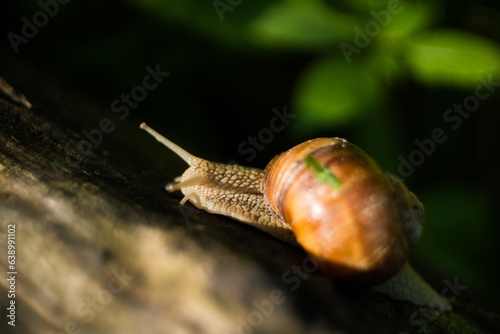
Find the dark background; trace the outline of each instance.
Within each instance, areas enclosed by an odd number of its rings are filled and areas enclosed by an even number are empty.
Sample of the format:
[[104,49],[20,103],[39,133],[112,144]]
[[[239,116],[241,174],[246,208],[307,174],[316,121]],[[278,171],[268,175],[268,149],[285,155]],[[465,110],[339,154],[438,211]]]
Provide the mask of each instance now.
[[[307,139],[323,136],[345,137],[372,155],[386,171],[398,176],[399,156],[407,159],[418,148],[414,141],[429,139],[434,128],[442,128],[448,139],[436,145],[435,150],[404,180],[424,203],[427,213],[423,237],[412,253],[413,262],[422,263],[434,273],[434,281],[453,280],[468,286],[467,294],[489,300],[500,297],[496,276],[499,232],[497,208],[499,180],[497,163],[500,87],[454,130],[443,119],[446,110],[475,92],[480,76],[500,81],[500,9],[497,1],[439,1],[431,3],[402,0],[403,11],[392,16],[391,21],[347,62],[339,46],[342,42],[354,45],[355,27],[362,29],[374,18],[369,11],[387,10],[388,1],[317,2],[242,1],[224,13],[222,22],[212,1],[131,1],[72,1],[58,6],[58,12],[15,52],[7,36],[11,33],[22,35],[23,17],[32,22],[35,14],[43,9],[37,1],[3,1],[0,5],[0,61],[18,60],[43,70],[73,90],[79,90],[106,107],[102,116],[113,120],[116,130],[104,137],[124,138],[143,121],[193,153],[214,161],[236,161],[242,164],[263,168],[274,155]],[[142,83],[146,66],[155,67],[171,74],[121,121],[111,110],[111,102]],[[237,147],[269,126],[275,108],[281,111],[285,107],[295,118],[251,159]],[[184,168],[182,162],[145,139],[143,150],[156,149],[168,159],[165,181],[179,175]],[[72,131],[90,130],[99,124],[76,124]],[[28,80],[43,87],[44,82],[35,76]],[[35,96],[27,96],[35,105],[44,103]]]

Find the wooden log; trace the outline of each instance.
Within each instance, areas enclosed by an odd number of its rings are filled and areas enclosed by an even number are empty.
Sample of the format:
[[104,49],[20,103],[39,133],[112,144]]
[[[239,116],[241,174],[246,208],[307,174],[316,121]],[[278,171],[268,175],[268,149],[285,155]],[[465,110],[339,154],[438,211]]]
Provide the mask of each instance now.
[[[498,317],[458,300],[454,304],[454,311],[443,314],[429,313],[410,303],[393,301],[368,289],[338,284],[315,270],[302,250],[280,242],[261,232],[223,217],[211,215],[188,204],[179,206],[180,195],[165,193],[163,184],[173,178],[171,161],[145,149],[156,144],[138,127],[139,122],[118,123],[113,121],[107,109],[80,93],[58,84],[49,76],[30,68],[31,77],[24,76],[28,65],[16,63],[0,67],[28,98],[32,107],[8,89],[3,89],[0,98],[0,276],[1,332],[38,333],[404,333],[413,333],[423,329],[429,332],[456,332],[467,329],[468,333],[499,330]],[[91,141],[82,131],[98,128],[104,119],[110,119],[114,129],[108,133],[94,134],[94,145],[82,144],[82,140]],[[8,228],[15,225],[15,264],[10,269],[7,257]],[[9,324],[10,304],[15,301],[15,327]],[[6,279],[14,275],[15,297],[8,297],[12,281]]]

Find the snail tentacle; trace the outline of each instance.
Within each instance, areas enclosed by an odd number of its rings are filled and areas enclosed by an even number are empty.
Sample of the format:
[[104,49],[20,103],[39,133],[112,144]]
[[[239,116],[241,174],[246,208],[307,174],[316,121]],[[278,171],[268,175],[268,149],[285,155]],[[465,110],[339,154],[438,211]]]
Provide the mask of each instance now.
[[140,124],[140,128],[146,131],[154,137],[158,141],[167,147],[175,153],[184,160],[187,164],[191,166],[203,159],[201,159],[193,155],[186,151],[157,132],[151,128],[144,122]]

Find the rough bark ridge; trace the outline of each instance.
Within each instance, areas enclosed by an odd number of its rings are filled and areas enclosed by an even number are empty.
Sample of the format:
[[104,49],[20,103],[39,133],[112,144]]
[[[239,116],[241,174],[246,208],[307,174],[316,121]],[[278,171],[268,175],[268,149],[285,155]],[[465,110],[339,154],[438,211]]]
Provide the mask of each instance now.
[[[35,69],[15,71],[4,68],[2,74],[29,98],[32,108],[0,92],[0,266],[1,332],[38,333],[377,333],[411,333],[423,329],[428,333],[481,333],[499,331],[498,317],[469,304],[456,302],[453,312],[440,315],[426,312],[413,304],[387,299],[366,288],[357,288],[336,284],[313,269],[301,250],[280,242],[256,230],[223,217],[210,215],[189,205],[179,208],[180,195],[163,192],[163,184],[175,175],[168,158],[174,159],[139,129],[137,122],[119,123],[107,108],[51,82],[48,75],[21,76]],[[16,224],[16,327],[8,326],[6,316],[8,284],[6,279],[7,265],[7,228],[9,224]],[[78,143],[83,139],[82,130],[97,128],[103,118],[111,119],[117,130],[104,135],[101,142],[78,155]]]

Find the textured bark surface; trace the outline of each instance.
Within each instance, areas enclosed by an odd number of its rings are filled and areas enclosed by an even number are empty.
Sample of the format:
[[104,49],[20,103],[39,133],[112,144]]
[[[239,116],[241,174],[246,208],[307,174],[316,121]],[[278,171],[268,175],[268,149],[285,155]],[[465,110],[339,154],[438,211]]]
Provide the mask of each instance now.
[[[179,206],[180,194],[167,194],[162,186],[179,172],[172,164],[175,157],[170,155],[133,122],[121,123],[103,106],[65,86],[53,83],[51,77],[25,65],[4,63],[0,67],[0,75],[25,94],[33,105],[31,109],[4,93],[0,94],[0,273],[1,332],[38,333],[332,333],[412,333],[424,329],[428,333],[486,333],[500,330],[498,316],[471,303],[454,302],[454,311],[440,315],[428,312],[410,303],[393,301],[367,289],[337,284],[317,271],[307,272],[311,267],[304,252],[252,228],[223,217],[211,215],[190,205]],[[7,324],[7,228],[9,224],[16,224],[16,327]],[[116,128],[88,151],[78,155],[78,144],[84,137],[81,130],[97,128],[103,118],[109,118]]]

